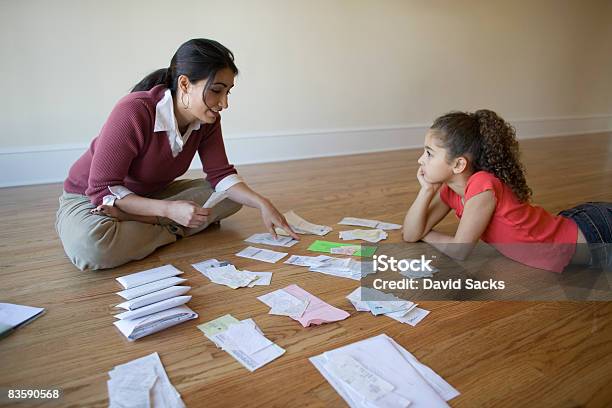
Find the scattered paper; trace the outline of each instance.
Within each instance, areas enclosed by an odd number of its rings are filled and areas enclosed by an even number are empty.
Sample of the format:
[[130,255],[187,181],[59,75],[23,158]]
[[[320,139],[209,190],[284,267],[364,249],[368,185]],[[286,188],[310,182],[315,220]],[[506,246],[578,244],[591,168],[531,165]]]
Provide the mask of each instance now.
[[301,288],[297,285],[293,284],[281,289],[263,296],[257,298],[270,307],[274,308],[276,296],[278,292],[284,292],[302,301],[308,301],[307,306],[302,315],[298,317],[290,316],[304,327],[343,320],[351,315],[347,312],[332,306]]
[[185,406],[178,392],[172,385],[157,353],[149,355],[115,367],[109,373],[110,378],[107,382],[109,397],[109,407],[113,408],[126,407],[176,408],[184,408]]
[[401,316],[396,313],[390,313],[385,316],[390,317],[399,322],[408,324],[414,327],[430,313],[430,311],[420,308],[416,306],[410,310],[403,316]]
[[334,247],[330,249],[330,253],[332,254],[353,255],[361,249],[362,248],[358,245],[354,246],[350,246]]
[[204,273],[212,282],[224,285],[234,289],[241,287],[245,287],[252,283],[258,277],[240,272],[232,265],[228,265],[226,266],[209,268]]
[[246,274],[255,278],[251,283],[249,283],[248,287],[261,286],[266,286],[271,284],[272,272],[255,272],[243,270],[242,273]]
[[257,285],[270,285],[272,277],[272,272],[261,272],[241,271],[236,269],[234,265],[224,261],[221,262],[215,259],[212,259],[191,265],[214,283],[225,285],[233,289],[241,287],[253,287]]
[[205,272],[208,268],[224,266],[230,265],[230,263],[226,261],[220,261],[216,259],[207,259],[209,260],[202,261],[192,265],[195,269],[202,273],[206,273]]
[[386,381],[369,370],[348,354],[333,354],[330,358],[325,367],[330,373],[348,385],[352,391],[358,394],[368,401],[373,402],[392,392],[395,387],[390,383]]
[[361,229],[355,229],[353,230],[341,231],[339,234],[340,239],[345,240],[362,240],[374,243],[378,242],[384,239],[388,238],[388,234],[384,230],[380,229],[365,230]]
[[384,315],[402,323],[410,324],[411,326],[415,326],[429,314],[429,311],[417,307],[417,304],[412,302],[403,300],[391,294],[384,293],[375,289],[363,287],[358,287],[346,297],[358,311],[368,311],[375,315]]
[[266,245],[286,247],[290,247],[300,242],[289,236],[280,236],[276,239],[269,233],[261,233],[257,234],[254,234],[244,241],[255,244],[262,244]]
[[428,367],[421,363],[410,353],[388,336],[384,334],[347,345],[311,358],[312,363],[346,402],[351,407],[410,407],[422,408],[449,407],[445,402],[457,397],[460,393]]
[[240,323],[230,325],[225,334],[230,341],[238,346],[239,349],[245,353],[250,355],[262,350],[263,349],[274,344],[273,342],[268,339],[261,333],[248,324]]
[[345,217],[337,224],[345,225],[360,226],[379,229],[384,230],[396,230],[401,229],[402,226],[399,224],[387,223],[376,220],[365,219],[359,218],[349,217]]
[[299,266],[311,267],[316,266],[321,266],[324,262],[334,258],[327,256],[323,255],[315,256],[317,257],[294,255],[292,255],[283,263]]
[[296,319],[301,317],[304,313],[309,303],[308,299],[303,300],[294,296],[282,289],[280,289],[257,298],[271,308],[268,314],[289,316]]
[[263,336],[262,332],[252,319],[247,319],[239,321],[230,315],[225,315],[212,321],[197,327],[217,346],[227,352],[246,368],[252,372],[284,354],[285,350]]
[[241,322],[229,314],[225,315],[211,321],[197,326],[204,334],[208,337],[213,335],[224,331],[228,329],[230,325],[235,324]]
[[[404,271],[400,270],[399,274],[411,279],[418,279],[428,277],[433,277],[433,274],[438,272],[440,270],[430,265],[429,268],[432,270],[429,270],[426,268],[419,269],[414,271],[410,269]],[[411,261],[411,259],[406,259],[407,263]]]
[[356,261],[350,258],[337,258],[329,257],[329,259],[318,265],[310,267],[309,271],[321,273],[333,276],[347,278],[355,280],[359,280],[367,275],[375,273],[373,269],[373,263],[369,261]]
[[[331,253],[332,248],[345,247],[354,247],[354,244],[333,242],[330,241],[316,240],[307,249],[311,251],[318,252]],[[360,249],[354,253],[355,256],[366,257],[372,257],[375,252],[376,252],[377,248],[376,246],[368,246],[360,245]]]
[[[323,236],[330,232],[332,228],[328,226],[314,224],[309,222],[305,220],[299,216],[292,210],[284,214],[288,224],[297,234],[309,234]],[[275,230],[277,234],[284,235],[289,235],[289,233],[281,228],[276,228]]]
[[270,263],[275,263],[287,255],[289,253],[285,253],[249,246],[236,254],[236,256],[251,259],[257,260]]

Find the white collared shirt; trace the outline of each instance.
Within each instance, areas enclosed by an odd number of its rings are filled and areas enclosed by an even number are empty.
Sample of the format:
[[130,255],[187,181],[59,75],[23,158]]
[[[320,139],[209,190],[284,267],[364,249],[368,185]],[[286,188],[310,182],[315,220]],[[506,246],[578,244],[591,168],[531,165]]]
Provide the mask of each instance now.
[[[156,105],[156,113],[154,127],[154,132],[166,132],[171,149],[173,157],[176,157],[182,150],[192,132],[200,129],[202,122],[198,121],[190,123],[184,134],[180,133],[177,120],[176,119],[171,91],[167,88],[163,97]],[[119,185],[107,187],[112,194],[103,197],[103,204],[113,206],[115,201],[134,193],[126,187]],[[215,191],[225,191],[235,185],[244,181],[238,174],[231,174],[220,181],[216,186]]]
[[160,132],[165,131],[169,141],[173,157],[175,157],[181,152],[183,147],[187,141],[192,132],[200,129],[202,122],[198,121],[190,123],[184,134],[181,134],[178,125],[174,111],[173,101],[171,92],[168,88],[164,93],[164,97],[156,104],[156,114],[154,128],[154,132]]

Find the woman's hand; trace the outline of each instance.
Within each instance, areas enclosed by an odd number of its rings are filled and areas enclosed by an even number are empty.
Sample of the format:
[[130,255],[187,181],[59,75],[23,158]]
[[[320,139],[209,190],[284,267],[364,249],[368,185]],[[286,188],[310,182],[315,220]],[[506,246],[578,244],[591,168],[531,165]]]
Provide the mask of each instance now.
[[210,215],[211,210],[204,208],[192,201],[177,200],[175,201],[168,201],[168,206],[166,216],[168,218],[183,226],[190,228],[199,228],[207,222]]
[[279,227],[288,232],[293,239],[300,240],[299,236],[293,231],[287,222],[285,218],[274,206],[269,200],[265,200],[261,207],[261,214],[263,222],[266,228],[275,239],[277,239],[277,235],[274,226]]
[[430,183],[424,179],[424,172],[421,166],[420,165],[417,171],[417,179],[419,182],[421,186],[421,188],[429,192],[434,193],[440,188],[442,184],[440,183]]

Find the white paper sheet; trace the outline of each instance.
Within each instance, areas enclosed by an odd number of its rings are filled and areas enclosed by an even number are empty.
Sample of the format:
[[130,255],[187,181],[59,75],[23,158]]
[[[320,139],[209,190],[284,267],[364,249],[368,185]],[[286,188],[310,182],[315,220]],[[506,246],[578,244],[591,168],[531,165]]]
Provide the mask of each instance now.
[[[323,236],[330,232],[332,228],[328,226],[314,224],[307,221],[298,215],[292,210],[282,215],[284,215],[290,227],[298,234],[309,234]],[[275,230],[277,234],[284,235],[289,235],[287,231],[285,231],[281,228],[276,228]]]
[[[246,368],[252,372],[284,354],[285,350],[273,343],[261,348],[259,346],[247,345],[241,344],[242,341],[240,336],[228,336],[227,333],[230,328],[237,324],[245,325],[249,326],[260,334],[264,335],[252,319],[246,319],[242,321],[238,321],[230,315],[226,315],[198,327],[217,347],[221,348],[233,357]],[[243,349],[260,349],[250,354]]]
[[107,382],[109,394],[109,407],[113,408],[138,407],[167,408],[186,408],[179,393],[172,385],[157,353],[149,355],[115,367],[108,373],[111,379]]
[[402,226],[400,224],[396,224],[383,222],[376,220],[365,219],[352,217],[345,217],[337,224],[345,225],[360,226],[379,229],[384,230],[396,230],[401,229]]
[[274,246],[287,247],[291,247],[299,242],[296,240],[289,236],[280,236],[280,234],[276,240],[270,233],[260,233],[258,234],[253,234],[244,241],[254,244],[261,244]]
[[290,294],[282,289],[280,289],[258,297],[257,299],[261,301],[271,308],[268,314],[289,316],[291,317],[298,318],[302,316],[308,306],[309,301],[300,299]]
[[[409,401],[411,407],[421,408],[447,407],[446,401],[451,399],[460,394],[456,390],[429,368],[420,363],[408,352],[390,338],[383,334],[330,351],[310,359],[313,364],[351,407],[390,407],[406,406]],[[355,391],[341,378],[328,368],[335,358],[349,356],[374,375],[393,386],[392,391],[380,396],[374,401],[368,401],[363,394]]]
[[275,263],[287,255],[289,253],[285,253],[249,246],[236,254],[236,256],[251,259],[257,260],[270,263]]

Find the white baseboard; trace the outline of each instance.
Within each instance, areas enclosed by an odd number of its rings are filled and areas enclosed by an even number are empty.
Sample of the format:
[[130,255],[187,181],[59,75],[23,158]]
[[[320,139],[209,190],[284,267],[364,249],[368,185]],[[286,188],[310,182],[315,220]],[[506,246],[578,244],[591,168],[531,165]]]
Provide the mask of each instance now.
[[[261,134],[230,135],[225,138],[226,149],[231,162],[238,165],[281,161],[405,149],[421,147],[428,125],[406,125],[389,127],[322,130],[316,130],[305,132],[296,132]],[[63,145],[31,146],[20,148],[0,149],[0,187],[16,186],[62,182],[65,178],[70,167],[87,148],[87,144],[81,145]],[[612,131],[612,114],[574,117],[528,119],[510,121],[516,128],[520,139],[606,132]],[[191,165],[191,169],[202,168],[197,155]]]

